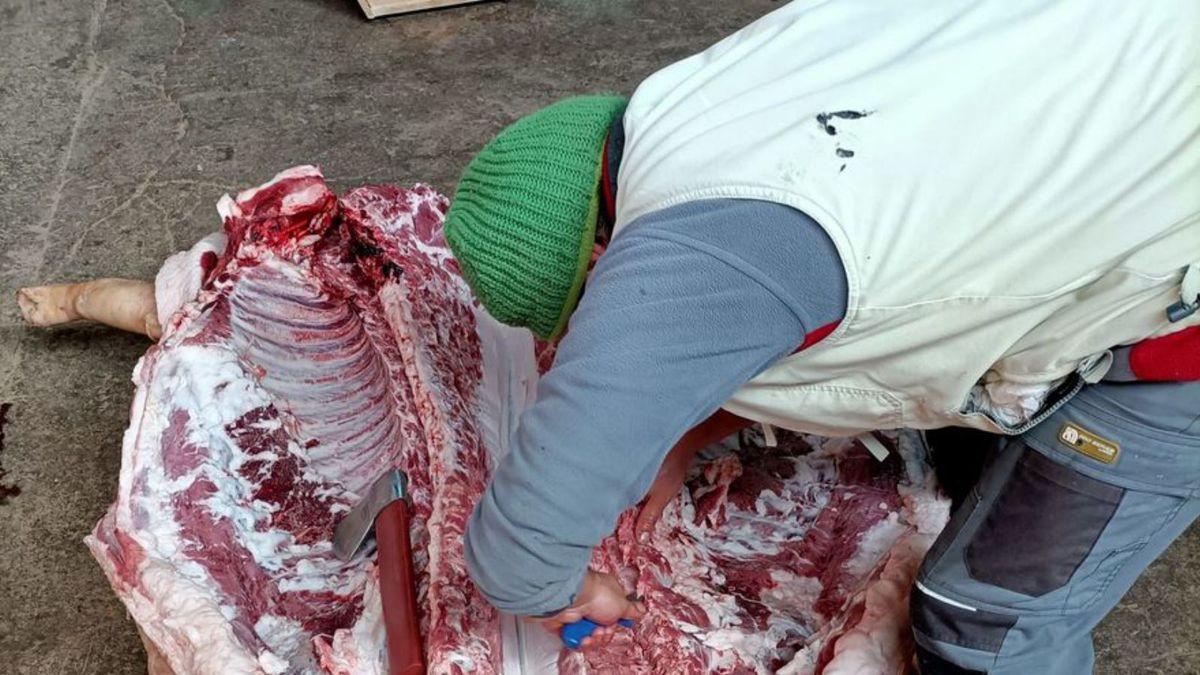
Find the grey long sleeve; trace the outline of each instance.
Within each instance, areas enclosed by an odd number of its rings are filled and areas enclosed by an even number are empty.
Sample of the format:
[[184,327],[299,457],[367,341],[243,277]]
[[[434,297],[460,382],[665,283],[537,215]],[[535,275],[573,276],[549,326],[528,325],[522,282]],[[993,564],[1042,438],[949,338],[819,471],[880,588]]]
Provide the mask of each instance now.
[[465,538],[467,564],[476,583],[496,608],[521,615],[540,615],[569,606],[579,588],[593,547],[613,530],[618,515],[644,497],[669,449],[686,431],[719,408],[741,385],[800,345],[808,332],[844,317],[846,284],[840,258],[824,231],[803,213],[777,204],[744,200],[716,200],[685,204],[648,215],[621,231],[598,262],[549,373],[540,381],[537,401],[523,414],[507,454],[471,518]]

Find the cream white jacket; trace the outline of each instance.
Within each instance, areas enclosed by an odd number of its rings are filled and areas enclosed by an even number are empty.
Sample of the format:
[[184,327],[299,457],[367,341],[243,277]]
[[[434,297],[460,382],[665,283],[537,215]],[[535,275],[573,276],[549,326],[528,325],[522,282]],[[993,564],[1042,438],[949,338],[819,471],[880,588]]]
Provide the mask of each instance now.
[[1047,410],[1105,372],[1109,348],[1196,323],[1197,315],[1171,323],[1166,308],[1198,290],[1200,248],[1200,2],[1194,0],[937,0],[796,0],[703,52],[656,73],[638,88],[625,115],[626,144],[617,191],[617,231],[640,216],[680,202],[717,197],[765,199],[799,208],[820,223],[838,246],[850,284],[847,316],[834,335],[764,371],[735,395],[726,408],[754,420],[806,432],[841,435],[883,428],[959,425],[1009,433],[1020,432],[970,405],[970,391],[981,380],[1043,386],[1067,378],[1046,404]]

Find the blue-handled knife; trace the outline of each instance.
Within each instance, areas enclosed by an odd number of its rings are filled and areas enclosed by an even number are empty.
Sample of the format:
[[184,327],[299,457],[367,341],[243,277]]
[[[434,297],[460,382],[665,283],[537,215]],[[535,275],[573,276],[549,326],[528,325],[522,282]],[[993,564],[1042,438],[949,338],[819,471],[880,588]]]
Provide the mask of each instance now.
[[[571,649],[579,649],[584,639],[590,636],[599,625],[589,619],[583,619],[576,622],[564,625],[561,629],[561,638],[563,645]],[[635,624],[632,620],[626,619],[622,619],[618,621],[618,625],[628,628],[633,628]]]

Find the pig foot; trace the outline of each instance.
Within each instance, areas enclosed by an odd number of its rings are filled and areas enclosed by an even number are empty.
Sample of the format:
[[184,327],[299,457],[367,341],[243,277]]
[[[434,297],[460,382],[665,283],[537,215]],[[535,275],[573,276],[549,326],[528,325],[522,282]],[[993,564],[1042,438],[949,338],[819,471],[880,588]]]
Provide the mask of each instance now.
[[49,327],[83,319],[76,309],[77,284],[57,284],[44,286],[22,288],[17,293],[17,300],[24,320],[31,325],[41,327]]
[[46,327],[82,320],[91,321],[146,335],[156,339],[161,336],[161,325],[157,316],[153,282],[122,279],[99,279],[77,284],[61,284],[24,288],[18,291],[17,298],[24,319],[32,326]]

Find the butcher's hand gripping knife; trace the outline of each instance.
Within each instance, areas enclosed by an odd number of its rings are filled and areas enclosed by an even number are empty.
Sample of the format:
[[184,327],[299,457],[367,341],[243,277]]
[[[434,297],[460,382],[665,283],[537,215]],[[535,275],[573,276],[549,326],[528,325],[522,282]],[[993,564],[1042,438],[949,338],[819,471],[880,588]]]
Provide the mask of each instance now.
[[382,604],[387,640],[389,671],[390,675],[423,675],[426,671],[416,594],[416,578],[413,570],[411,545],[409,536],[411,516],[406,474],[399,470],[391,470],[378,479],[369,489],[364,499],[348,513],[336,528],[333,543],[335,554],[344,561],[352,558],[373,529],[375,533]]
[[[583,640],[591,635],[599,625],[588,619],[582,619],[582,620],[572,623],[563,626],[560,633],[561,639],[565,646],[572,649],[578,649],[582,644]],[[633,628],[635,624],[632,620],[626,619],[619,619],[618,625],[628,628]]]
[[[420,630],[409,532],[410,518],[406,475],[402,471],[392,470],[381,477],[370,487],[364,499],[347,514],[336,528],[333,543],[335,553],[342,560],[350,560],[375,528],[381,591],[387,640],[390,675],[417,675],[425,672],[424,653]],[[560,634],[564,646],[577,650],[599,625],[587,619],[562,626]],[[635,623],[623,618],[618,624],[631,629]]]

